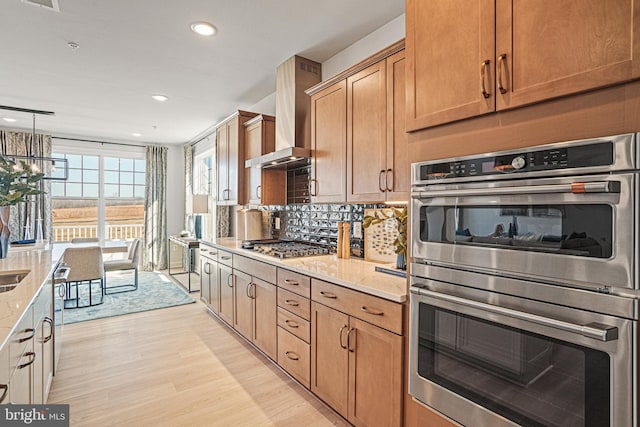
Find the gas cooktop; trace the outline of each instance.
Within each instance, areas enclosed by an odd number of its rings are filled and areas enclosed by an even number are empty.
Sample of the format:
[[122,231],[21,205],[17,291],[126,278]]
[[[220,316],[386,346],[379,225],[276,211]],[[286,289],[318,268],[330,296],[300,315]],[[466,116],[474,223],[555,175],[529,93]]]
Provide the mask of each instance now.
[[242,242],[242,248],[246,249],[250,249],[256,252],[282,259],[287,258],[304,257],[318,255],[327,255],[330,253],[328,248],[319,244],[290,240],[268,239],[264,240],[250,240]]

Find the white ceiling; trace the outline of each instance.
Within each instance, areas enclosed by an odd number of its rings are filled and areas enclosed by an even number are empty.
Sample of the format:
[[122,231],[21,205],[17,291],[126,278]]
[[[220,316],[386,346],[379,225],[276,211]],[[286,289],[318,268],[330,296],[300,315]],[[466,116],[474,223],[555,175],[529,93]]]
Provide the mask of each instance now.
[[[57,135],[90,137],[100,140],[123,141],[138,140],[151,143],[178,144],[187,142],[237,109],[249,107],[275,91],[275,67],[295,53],[321,63],[404,12],[404,0],[59,0],[60,13],[15,0],[2,0],[0,4],[2,52],[0,71],[0,105],[54,111],[56,116],[36,116],[36,131]],[[14,123],[0,122],[3,127],[32,129],[31,114],[0,110],[0,116],[19,119]],[[219,32],[215,37],[201,37],[190,31],[190,23],[201,20],[212,22]],[[161,104],[150,97],[156,93],[166,94],[170,99]],[[76,42],[81,47],[74,51],[67,46],[68,42]],[[142,133],[141,137],[132,137],[133,132]]]

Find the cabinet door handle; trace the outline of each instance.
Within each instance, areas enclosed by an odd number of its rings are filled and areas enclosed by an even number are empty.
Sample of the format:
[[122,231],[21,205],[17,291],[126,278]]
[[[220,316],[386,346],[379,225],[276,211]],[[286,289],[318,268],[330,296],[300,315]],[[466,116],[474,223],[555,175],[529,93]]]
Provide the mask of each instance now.
[[503,68],[506,64],[506,60],[507,54],[505,53],[498,56],[497,69],[497,82],[498,88],[501,94],[505,94],[508,91],[506,87],[503,83],[502,74],[502,70]]
[[36,330],[32,328],[27,328],[29,329],[25,329],[24,332],[29,333],[31,334],[29,336],[18,339],[18,343],[22,343],[30,340],[34,338]]
[[288,351],[284,353],[288,358],[295,361],[299,360],[299,356],[294,352],[292,351]]
[[[348,351],[351,352],[355,352],[356,330],[355,328],[350,328],[347,334],[347,343]],[[354,332],[353,347],[351,345],[351,333]]]
[[366,306],[362,306],[360,310],[368,314],[379,316],[383,316],[385,312],[373,309],[372,309]]
[[230,200],[230,189],[226,189],[224,190],[223,191],[223,200]]
[[260,185],[259,184],[256,188],[256,197],[259,199],[263,198],[262,197],[261,188],[263,187]]
[[318,194],[318,181],[315,179],[310,179],[309,182],[309,194],[312,196],[317,196]]
[[299,304],[296,300],[287,299],[283,302],[285,302],[285,304],[296,307],[300,305]]
[[27,352],[23,355],[32,357],[31,358],[31,360],[29,362],[22,364],[17,365],[17,369],[22,369],[27,367],[34,363],[36,357],[36,353],[34,352]]
[[[387,169],[385,178],[386,184],[386,191],[391,192],[393,191],[394,185],[394,178],[393,171],[390,167],[390,169]],[[388,179],[390,175],[391,179]],[[389,182],[391,182],[391,185],[389,185]]]
[[204,265],[204,273],[209,275],[210,273],[211,275],[210,270],[210,264],[207,262],[205,262]]
[[233,274],[229,274],[227,278],[227,286],[233,288],[233,284],[231,279],[232,279]]
[[298,282],[294,280],[289,279],[285,279],[284,282],[285,284],[295,286],[299,285],[299,282]]
[[285,324],[291,328],[299,328],[299,325],[294,321],[287,319],[286,321],[285,319]]
[[48,323],[50,326],[50,334],[42,341],[45,343],[49,342],[53,337],[54,330],[53,319],[49,318],[51,317],[46,317],[43,319],[43,323]]
[[337,296],[334,294],[330,292],[324,291],[320,291],[320,295],[326,298],[331,299],[337,299]]
[[489,67],[490,63],[490,60],[486,60],[481,63],[481,68],[480,72],[481,82],[480,89],[481,87],[481,92],[484,98],[488,98],[492,95],[486,89],[485,83],[487,71],[485,70]]
[[0,397],[0,403],[1,405],[4,401],[8,393],[8,384],[0,384],[0,390],[2,390],[2,394]]
[[379,175],[379,191],[381,192],[385,192],[385,189],[386,184],[385,182],[385,186],[383,186],[382,181],[382,177],[384,176],[385,172],[384,170],[380,170]]
[[347,329],[347,325],[344,325],[340,328],[339,333],[339,340],[341,348],[346,349],[347,349],[347,345],[343,344],[343,332],[346,327]]
[[252,283],[253,282],[249,282],[247,285],[246,289],[245,291],[248,298],[251,298],[250,290]]

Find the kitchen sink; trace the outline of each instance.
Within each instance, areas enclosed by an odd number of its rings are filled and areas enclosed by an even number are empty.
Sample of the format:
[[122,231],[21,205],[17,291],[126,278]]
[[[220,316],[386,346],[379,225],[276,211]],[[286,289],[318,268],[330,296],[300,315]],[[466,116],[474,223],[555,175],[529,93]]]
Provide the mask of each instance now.
[[20,283],[30,272],[30,270],[11,270],[9,271],[4,271],[0,272],[0,293],[10,291],[17,287]]

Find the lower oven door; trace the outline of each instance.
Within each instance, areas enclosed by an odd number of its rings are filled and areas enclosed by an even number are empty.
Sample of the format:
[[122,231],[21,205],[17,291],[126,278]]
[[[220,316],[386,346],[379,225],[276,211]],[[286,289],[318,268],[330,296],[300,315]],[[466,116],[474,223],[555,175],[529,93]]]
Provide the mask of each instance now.
[[637,425],[635,375],[634,371],[636,322],[629,320],[487,292],[476,292],[473,299],[464,297],[460,286],[424,279],[413,279],[410,301],[409,393],[418,400],[466,426],[597,426],[624,427]]

